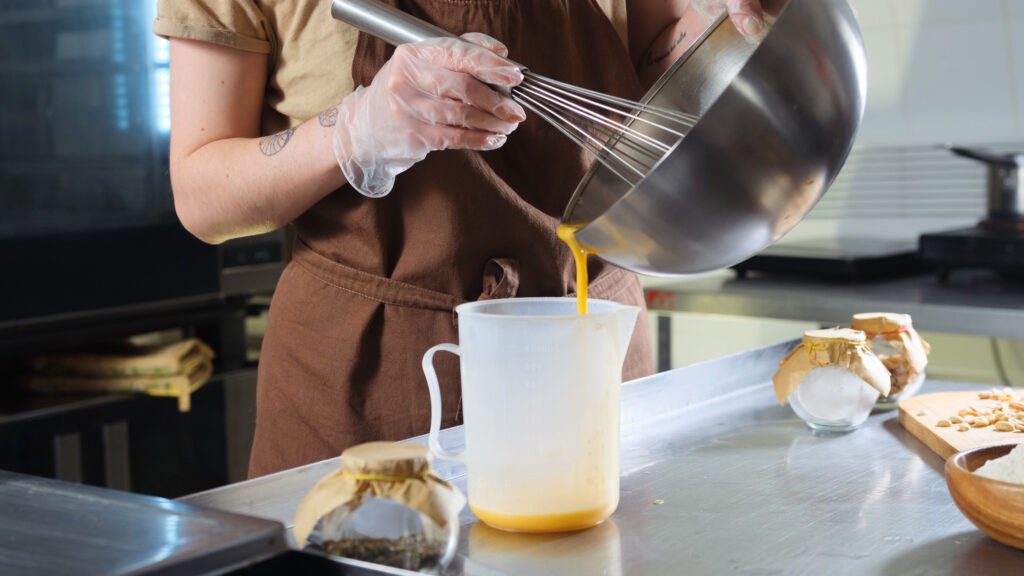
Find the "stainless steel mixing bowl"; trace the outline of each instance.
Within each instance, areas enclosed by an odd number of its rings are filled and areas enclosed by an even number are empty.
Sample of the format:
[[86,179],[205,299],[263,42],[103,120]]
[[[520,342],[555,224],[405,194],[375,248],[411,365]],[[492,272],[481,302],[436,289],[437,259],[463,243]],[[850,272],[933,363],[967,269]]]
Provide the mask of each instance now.
[[726,267],[748,258],[789,231],[807,214],[831,184],[848,156],[863,114],[866,92],[866,60],[862,38],[852,10],[845,0],[787,0],[765,39],[757,47],[743,40],[728,21],[719,21],[650,90],[642,101],[701,115],[699,123],[632,189],[597,161],[582,181],[562,219],[567,222],[590,222],[577,233],[578,240],[602,259],[624,268],[649,275],[684,275]]

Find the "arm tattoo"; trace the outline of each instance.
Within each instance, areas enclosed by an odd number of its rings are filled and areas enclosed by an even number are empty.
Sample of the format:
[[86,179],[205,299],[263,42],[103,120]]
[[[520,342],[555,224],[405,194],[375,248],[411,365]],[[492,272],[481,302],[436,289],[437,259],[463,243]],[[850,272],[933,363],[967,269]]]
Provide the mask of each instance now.
[[683,31],[667,49],[667,50],[662,53],[655,56],[648,54],[644,61],[648,66],[660,63],[669,57],[682,43],[687,36],[687,32]]
[[333,109],[326,110],[320,113],[318,117],[319,123],[322,127],[332,127],[336,125],[337,121],[338,113],[337,109],[331,108]]
[[289,143],[297,128],[293,127],[279,133],[263,137],[259,141],[259,146],[262,153],[266,156],[272,156],[278,153]]

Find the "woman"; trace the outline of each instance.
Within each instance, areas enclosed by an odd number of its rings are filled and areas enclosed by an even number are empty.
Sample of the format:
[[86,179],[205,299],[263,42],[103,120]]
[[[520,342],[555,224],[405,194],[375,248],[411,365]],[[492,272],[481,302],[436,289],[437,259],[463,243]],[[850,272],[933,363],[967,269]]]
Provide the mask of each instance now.
[[[574,291],[572,258],[553,231],[587,164],[584,154],[562,136],[487,85],[511,88],[522,75],[499,56],[509,53],[541,75],[633,99],[681,53],[703,25],[689,1],[609,0],[390,0],[395,5],[472,41],[432,40],[396,49],[331,19],[327,0],[160,0],[154,31],[171,39],[171,174],[177,212],[186,229],[211,244],[294,224],[297,247],[274,296],[259,368],[257,427],[249,475],[261,475],[337,455],[345,446],[371,439],[397,439],[426,433],[430,410],[419,362],[428,346],[457,338],[453,308],[463,301],[520,296],[566,296]],[[592,260],[591,296],[643,306],[642,290],[633,275]],[[454,358],[438,359],[447,427],[460,420],[458,370]],[[652,371],[647,325],[639,323],[623,375],[632,379]],[[753,37],[760,33],[764,18],[756,0],[717,0],[728,7],[738,28]]]

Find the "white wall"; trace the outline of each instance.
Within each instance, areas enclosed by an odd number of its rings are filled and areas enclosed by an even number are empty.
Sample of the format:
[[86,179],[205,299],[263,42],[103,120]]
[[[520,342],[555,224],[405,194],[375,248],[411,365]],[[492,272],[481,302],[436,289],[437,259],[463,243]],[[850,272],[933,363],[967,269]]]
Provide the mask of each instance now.
[[985,168],[980,164],[957,158],[936,146],[946,143],[983,147],[998,151],[1024,151],[1024,0],[850,0],[858,16],[868,56],[868,94],[866,112],[853,154],[831,190],[791,236],[797,239],[832,234],[866,234],[913,238],[923,231],[942,230],[971,225],[985,216]]
[[981,143],[1024,140],[1024,0],[851,0],[863,33],[868,54],[869,82],[868,107],[859,141],[861,146],[924,144],[946,141]]

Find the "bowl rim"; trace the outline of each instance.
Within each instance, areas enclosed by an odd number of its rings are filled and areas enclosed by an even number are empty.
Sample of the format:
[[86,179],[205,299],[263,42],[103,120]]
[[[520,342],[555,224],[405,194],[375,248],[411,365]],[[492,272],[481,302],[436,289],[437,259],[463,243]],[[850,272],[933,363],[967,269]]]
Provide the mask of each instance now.
[[1024,489],[1024,483],[1011,482],[999,480],[976,474],[976,472],[966,468],[963,463],[967,456],[974,453],[998,449],[1008,449],[1007,453],[1017,447],[1024,444],[1024,442],[1018,442],[1016,443],[1007,443],[982,446],[962,450],[952,455],[946,460],[945,465],[946,476],[948,480],[951,473],[963,474],[977,479],[982,482],[988,482],[998,486],[1012,487],[1018,489]]

